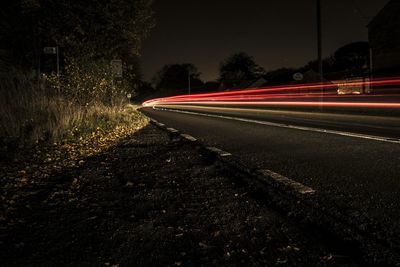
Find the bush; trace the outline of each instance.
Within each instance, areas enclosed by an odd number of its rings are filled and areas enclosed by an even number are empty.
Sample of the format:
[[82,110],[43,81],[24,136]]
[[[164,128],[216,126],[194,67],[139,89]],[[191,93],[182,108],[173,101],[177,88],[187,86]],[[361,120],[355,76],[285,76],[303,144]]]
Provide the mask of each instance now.
[[54,141],[66,138],[76,138],[82,135],[90,133],[99,129],[110,130],[118,124],[124,122],[124,117],[121,112],[127,104],[126,94],[122,82],[118,84],[113,84],[109,70],[106,64],[95,63],[86,65],[72,62],[66,69],[61,78],[54,75],[43,75],[39,82],[32,74],[13,71],[0,79],[0,139],[3,146],[12,144],[20,146],[41,141]]
[[43,75],[43,79],[53,90],[67,99],[81,106],[88,105],[92,103],[101,103],[105,105],[120,105],[126,101],[127,87],[123,81],[113,79],[110,67],[108,63],[104,61],[95,61],[83,60],[79,61],[73,60],[66,65],[61,78],[54,74],[50,75]]

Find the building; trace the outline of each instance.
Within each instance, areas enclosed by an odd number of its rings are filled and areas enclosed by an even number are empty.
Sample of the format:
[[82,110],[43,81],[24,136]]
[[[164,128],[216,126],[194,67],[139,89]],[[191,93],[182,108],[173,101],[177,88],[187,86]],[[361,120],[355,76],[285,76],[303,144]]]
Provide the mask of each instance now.
[[374,77],[391,76],[396,76],[400,75],[400,0],[390,0],[384,7],[370,22],[367,27],[368,27],[369,40],[372,56],[372,72]]

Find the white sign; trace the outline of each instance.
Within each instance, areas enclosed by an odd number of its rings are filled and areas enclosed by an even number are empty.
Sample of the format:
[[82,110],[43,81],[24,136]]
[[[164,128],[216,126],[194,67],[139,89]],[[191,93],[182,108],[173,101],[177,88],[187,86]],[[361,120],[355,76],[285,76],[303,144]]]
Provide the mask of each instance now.
[[298,72],[298,73],[293,74],[293,79],[297,81],[299,81],[303,80],[304,76],[303,74]]
[[130,100],[132,96],[129,92],[127,95],[128,100],[129,98]]
[[112,75],[115,77],[120,78],[122,78],[123,69],[122,66],[122,60],[119,60],[115,59],[117,60],[112,60],[110,64],[111,66]]
[[56,54],[57,52],[57,47],[44,47],[43,52],[46,54]]

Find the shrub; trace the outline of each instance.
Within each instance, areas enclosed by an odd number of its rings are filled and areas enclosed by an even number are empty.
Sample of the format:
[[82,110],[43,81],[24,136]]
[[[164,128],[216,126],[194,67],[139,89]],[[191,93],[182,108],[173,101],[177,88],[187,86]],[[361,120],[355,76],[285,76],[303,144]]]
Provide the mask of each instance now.
[[101,129],[110,130],[119,123],[124,123],[124,118],[121,113],[127,103],[126,95],[123,82],[114,84],[107,64],[100,62],[89,64],[71,62],[61,77],[54,75],[43,75],[39,81],[32,74],[14,70],[6,76],[0,78],[0,139],[3,146],[17,146],[35,143],[41,141],[59,140],[65,138],[74,138]]

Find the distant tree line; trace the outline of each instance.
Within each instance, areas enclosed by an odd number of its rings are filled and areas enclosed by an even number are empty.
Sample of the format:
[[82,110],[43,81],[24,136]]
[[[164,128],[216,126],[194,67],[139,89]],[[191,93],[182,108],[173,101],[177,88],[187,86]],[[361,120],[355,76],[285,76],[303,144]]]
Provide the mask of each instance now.
[[198,93],[218,90],[222,84],[226,89],[237,85],[244,81],[257,79],[265,74],[265,70],[255,62],[254,58],[242,52],[231,55],[220,64],[220,78],[216,81],[203,82],[200,78],[201,74],[193,64],[170,64],[163,66],[161,70],[157,72],[153,79],[153,84],[158,95],[167,95],[188,92],[189,84],[189,78],[190,80],[191,93]]
[[234,54],[226,59],[220,64],[219,73],[219,80],[222,84],[223,88],[228,88],[236,86],[244,81],[249,81],[257,79],[261,77],[266,74],[266,72],[263,67],[259,66],[255,61],[254,58],[243,52],[238,53]]
[[154,76],[153,81],[157,89],[170,90],[187,90],[189,85],[189,78],[190,80],[190,86],[196,90],[205,84],[199,79],[201,74],[196,67],[192,64],[167,64]]
[[[191,80],[192,92],[196,93],[211,91],[224,90],[246,86],[246,82],[254,82],[262,78],[265,80],[266,85],[270,85],[294,82],[293,74],[297,72],[303,73],[314,72],[314,79],[318,78],[317,74],[318,64],[317,60],[311,61],[299,68],[289,68],[285,67],[269,71],[258,65],[253,57],[243,52],[239,52],[232,55],[221,62],[219,68],[219,77],[217,81],[207,82],[203,82],[200,77],[201,75],[193,64],[175,64],[165,65],[154,77],[153,82],[156,92],[166,95],[171,94],[175,94],[188,92],[188,76]],[[369,46],[367,42],[355,42],[343,46],[336,50],[331,56],[324,59],[323,62],[324,72],[329,76],[335,76],[340,78],[344,78],[349,75],[367,75],[369,64]],[[314,80],[307,80],[304,82],[309,82]]]

